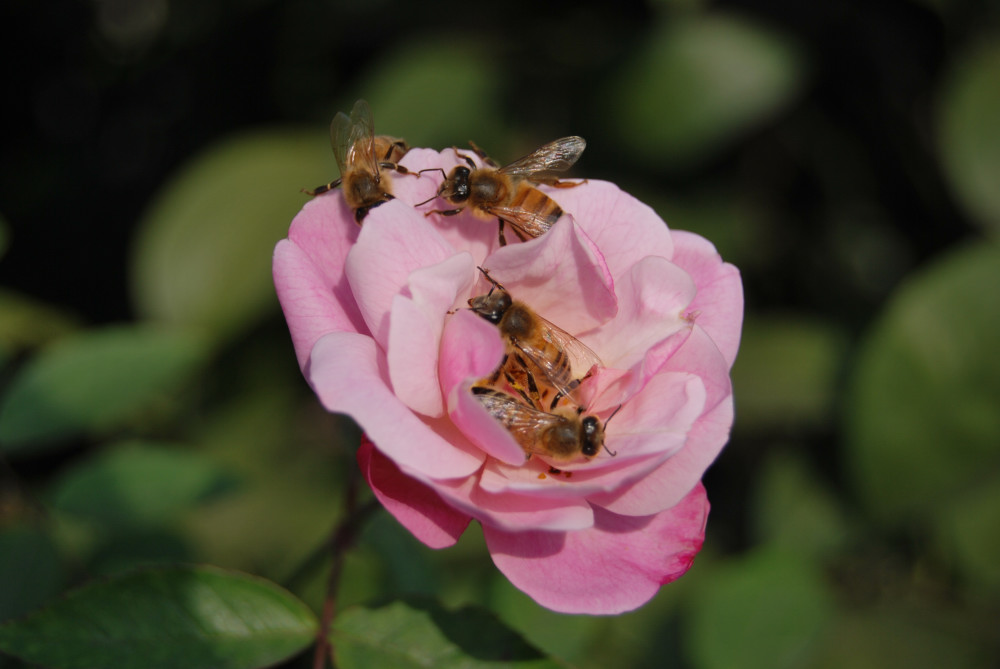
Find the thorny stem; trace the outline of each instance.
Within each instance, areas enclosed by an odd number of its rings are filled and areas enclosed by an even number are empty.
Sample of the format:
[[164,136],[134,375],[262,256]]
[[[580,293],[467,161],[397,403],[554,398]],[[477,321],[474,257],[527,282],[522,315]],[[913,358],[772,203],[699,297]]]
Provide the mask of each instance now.
[[357,471],[353,469],[345,494],[345,513],[334,529],[328,546],[332,556],[332,562],[314,656],[313,669],[324,669],[326,657],[330,657],[332,666],[332,645],[329,639],[329,633],[336,610],[337,593],[346,554],[356,541],[358,531],[365,520],[379,505],[377,500],[372,500],[358,509],[357,504],[359,477]]

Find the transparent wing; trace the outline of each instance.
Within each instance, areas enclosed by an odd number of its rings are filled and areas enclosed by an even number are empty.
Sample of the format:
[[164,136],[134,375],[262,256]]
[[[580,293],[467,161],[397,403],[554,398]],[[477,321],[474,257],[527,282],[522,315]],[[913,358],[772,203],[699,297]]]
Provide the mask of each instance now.
[[355,104],[349,117],[341,112],[336,115],[331,123],[331,139],[335,156],[337,160],[341,177],[354,168],[371,174],[378,174],[375,152],[375,139],[372,114],[368,103],[360,98]]
[[[543,337],[554,346],[548,347],[538,346],[531,342],[514,341],[513,343],[533,365],[541,371],[546,381],[554,387],[563,395],[573,400],[577,405],[581,405],[579,394],[580,381],[588,375],[595,365],[599,367],[603,365],[600,357],[580,340],[540,316],[545,328]],[[553,356],[553,351],[559,352]]]
[[473,386],[473,392],[475,397],[487,410],[498,421],[511,433],[517,443],[528,453],[545,453],[540,441],[541,436],[547,429],[565,422],[565,418],[533,408],[521,402],[513,396],[486,386]]
[[481,209],[492,215],[496,216],[520,231],[525,235],[532,238],[540,236],[549,230],[555,222],[550,214],[546,212],[534,212],[520,207],[494,206],[488,206]]
[[562,172],[570,168],[579,158],[587,145],[583,137],[571,136],[559,139],[549,143],[510,164],[500,168],[500,172],[516,177],[529,178],[533,175],[543,173]]

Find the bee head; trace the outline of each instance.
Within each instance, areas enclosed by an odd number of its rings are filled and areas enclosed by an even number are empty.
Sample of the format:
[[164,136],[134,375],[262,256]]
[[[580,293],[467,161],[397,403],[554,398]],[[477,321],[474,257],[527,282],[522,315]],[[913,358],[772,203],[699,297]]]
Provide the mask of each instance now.
[[499,323],[503,316],[511,306],[512,300],[509,294],[506,291],[502,290],[492,290],[487,294],[468,299],[468,303],[471,309],[483,318],[495,324]]
[[581,428],[581,440],[582,446],[581,450],[584,456],[588,457],[592,457],[597,454],[603,444],[603,431],[598,420],[595,416],[589,415],[582,419]]
[[471,173],[470,167],[462,166],[457,166],[452,171],[448,178],[443,181],[439,191],[439,195],[454,203],[460,203],[465,201],[469,198],[470,192],[469,178]]

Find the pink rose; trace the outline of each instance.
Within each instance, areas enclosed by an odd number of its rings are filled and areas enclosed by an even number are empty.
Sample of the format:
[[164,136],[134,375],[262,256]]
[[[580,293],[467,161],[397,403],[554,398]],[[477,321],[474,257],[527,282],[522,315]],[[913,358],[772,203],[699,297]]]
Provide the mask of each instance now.
[[[743,303],[739,271],[722,261],[711,243],[692,233],[672,232],[651,209],[608,182],[592,181],[568,190],[542,187],[567,213],[543,236],[521,244],[508,230],[508,246],[498,248],[497,226],[464,212],[454,217],[424,216],[425,210],[452,208],[439,199],[414,209],[437,192],[441,172],[426,172],[421,176],[392,175],[396,199],[372,209],[359,229],[338,190],[315,198],[305,205],[274,252],[274,280],[302,371],[327,410],[350,415],[366,432],[357,460],[380,502],[421,541],[436,549],[454,544],[472,518],[480,522],[494,563],[514,584],[542,605],[561,612],[609,614],[635,609],[688,569],[702,544],[709,505],[700,478],[727,441],[733,417],[730,371],[739,343]],[[561,466],[557,474],[538,456],[526,460],[523,450],[470,392],[471,383],[490,374],[501,360],[505,346],[495,326],[466,308],[468,298],[488,292],[477,265],[484,267],[515,297],[592,348],[605,365],[583,383],[588,411],[604,420],[622,406],[605,430],[607,447],[590,460]],[[454,152],[412,149],[401,162],[411,171],[457,165]]]

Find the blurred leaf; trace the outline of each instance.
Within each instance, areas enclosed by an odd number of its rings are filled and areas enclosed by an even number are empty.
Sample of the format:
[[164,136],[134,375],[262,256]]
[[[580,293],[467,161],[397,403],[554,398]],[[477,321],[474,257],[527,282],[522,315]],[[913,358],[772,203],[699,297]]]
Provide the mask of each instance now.
[[738,415],[737,430],[769,429],[776,426],[810,427],[824,424],[831,420],[839,373],[846,344],[845,339],[834,326],[795,315],[759,315],[747,318],[744,326],[739,355],[733,369],[734,394]]
[[967,630],[949,631],[946,626],[915,610],[912,605],[901,606],[884,606],[840,616],[831,626],[809,661],[801,665],[809,669],[884,669],[891,668],[920,669],[940,669],[985,668],[993,665],[984,646],[977,647]]
[[40,345],[66,334],[76,329],[77,325],[72,318],[56,309],[15,292],[0,289],[0,346],[10,351],[15,351],[25,348]]
[[48,534],[35,528],[14,526],[0,530],[0,621],[19,616],[39,606],[52,596],[58,593],[62,577],[62,570],[59,557],[54,544]]
[[843,509],[835,496],[800,456],[778,453],[769,458],[757,480],[751,515],[759,543],[768,543],[815,559],[829,556],[843,546],[849,530]]
[[940,142],[944,168],[953,188],[967,211],[995,235],[1000,231],[1000,126],[997,122],[1000,114],[1000,46],[995,39],[984,43],[962,55],[954,66],[942,98]]
[[664,21],[632,61],[626,65],[605,99],[613,102],[613,108],[608,110],[631,150],[657,164],[686,164],[705,159],[724,145],[774,115],[796,95],[804,77],[803,56],[786,38],[743,17],[715,12]]
[[978,485],[958,495],[951,503],[941,507],[934,515],[936,538],[943,553],[951,555],[953,561],[965,576],[976,596],[1000,592],[1000,534],[997,530],[1000,526],[1000,474],[995,472],[993,478],[979,481]]
[[847,452],[851,475],[869,507],[884,519],[896,519],[924,511],[931,511],[956,494],[964,494],[971,487],[995,480],[1000,464],[1000,357],[995,354],[1000,331],[1000,249],[983,244],[958,250],[909,278],[899,289],[863,343],[857,358],[847,404]]
[[56,510],[107,525],[142,527],[166,522],[210,496],[234,485],[237,479],[202,454],[169,447],[133,442],[100,453],[69,470],[57,483],[52,493],[52,506]]
[[88,557],[86,564],[87,573],[93,576],[103,576],[119,574],[136,569],[189,563],[196,559],[193,548],[172,530],[158,529],[129,528],[105,535],[102,543],[94,553]]
[[326,133],[276,129],[243,134],[216,145],[184,167],[178,176],[162,191],[140,225],[131,260],[133,300],[139,313],[159,321],[198,328],[216,342],[237,334],[277,308],[271,276],[272,251],[277,241],[286,236],[291,219],[309,198],[299,191],[330,180],[335,165]]
[[378,667],[389,669],[401,669],[433,667],[437,669],[461,668],[465,669],[513,667],[538,669],[565,666],[547,658],[500,622],[493,614],[485,610],[471,607],[450,611],[436,604],[414,600],[394,602],[377,608],[353,608],[345,611],[335,620],[331,636],[337,666],[342,669]]
[[[464,144],[471,138],[488,150],[502,134],[503,125],[498,115],[500,78],[492,56],[479,43],[436,39],[427,42],[414,42],[392,50],[366,78],[365,96],[372,106],[376,132],[406,138],[412,146],[444,147]],[[344,100],[345,108],[354,102]]]
[[796,552],[758,551],[741,559],[717,566],[714,578],[703,581],[701,594],[692,601],[690,645],[695,664],[699,669],[753,668],[776,669],[800,665],[806,653],[834,612],[830,595],[816,566]]
[[83,586],[48,607],[20,620],[0,625],[0,650],[54,669],[90,669],[94,667],[178,669],[236,669],[266,667],[300,652],[312,642],[318,625],[313,613],[294,597],[272,583],[248,575],[207,567],[177,567],[168,569],[143,571]]
[[84,431],[107,430],[121,425],[171,394],[203,360],[204,349],[200,341],[187,334],[134,326],[120,326],[87,332],[60,341],[39,353],[22,368],[12,381],[0,404],[0,450],[15,452],[44,448],[48,442]]

